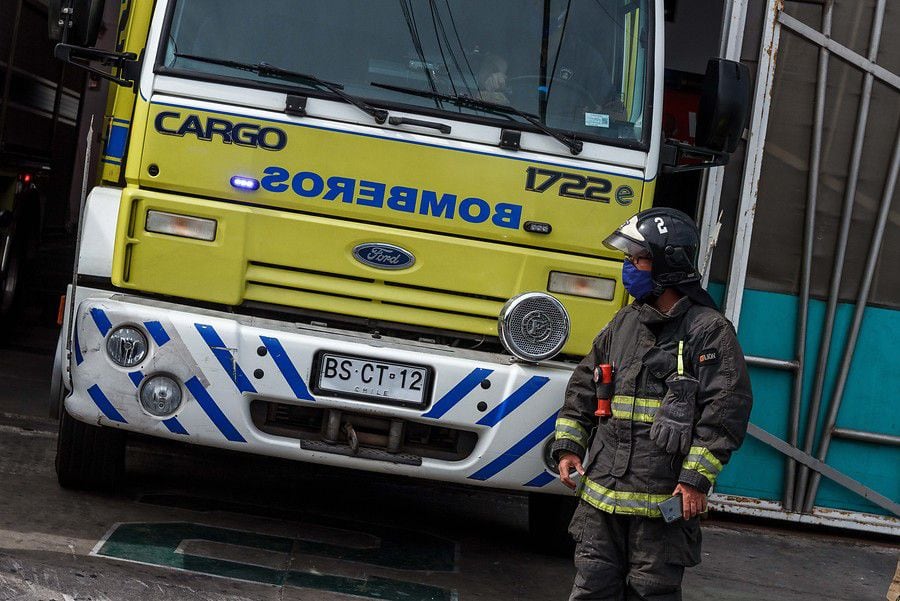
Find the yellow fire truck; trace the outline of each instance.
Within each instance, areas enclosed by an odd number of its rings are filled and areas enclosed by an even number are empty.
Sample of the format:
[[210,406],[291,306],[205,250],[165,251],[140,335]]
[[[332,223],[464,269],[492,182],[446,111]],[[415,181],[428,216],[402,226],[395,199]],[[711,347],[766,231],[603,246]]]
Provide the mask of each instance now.
[[76,266],[57,361],[60,425],[57,472],[64,486],[113,486],[123,469],[125,436],[131,432],[239,451],[342,467],[527,492],[564,493],[545,452],[573,363],[627,298],[620,279],[622,257],[602,247],[601,237],[652,201],[660,165],[686,170],[723,163],[743,130],[748,76],[735,62],[713,61],[695,146],[664,144],[660,133],[663,80],[662,0],[359,1],[337,0],[189,0],[123,1],[116,50],[94,48],[103,2],[98,0],[51,1],[51,34],[62,41],[56,55],[116,82],[109,100],[101,181],[85,198]]

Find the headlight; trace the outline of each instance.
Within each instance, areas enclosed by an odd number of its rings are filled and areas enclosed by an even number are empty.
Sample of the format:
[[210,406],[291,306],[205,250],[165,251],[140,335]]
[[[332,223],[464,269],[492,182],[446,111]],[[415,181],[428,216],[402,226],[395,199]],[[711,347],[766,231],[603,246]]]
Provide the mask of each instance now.
[[131,368],[139,364],[146,358],[148,350],[148,344],[146,336],[136,327],[124,326],[113,331],[109,336],[106,343],[107,352],[112,361],[122,367]]
[[149,210],[146,217],[145,230],[149,232],[208,241],[214,241],[216,237],[217,222],[213,220],[174,214],[153,210]]
[[140,402],[145,411],[156,417],[168,417],[176,413],[182,403],[182,391],[179,382],[171,376],[163,375],[155,375],[145,379],[139,391]]
[[606,300],[613,300],[615,293],[616,281],[611,279],[571,274],[559,272],[551,272],[548,282],[548,288],[549,292]]
[[531,362],[541,361],[555,356],[562,348],[568,339],[570,327],[569,317],[563,305],[556,298],[544,293],[532,292],[523,294],[512,299],[505,304],[501,312],[499,322],[499,333],[501,341],[507,351],[520,359]]

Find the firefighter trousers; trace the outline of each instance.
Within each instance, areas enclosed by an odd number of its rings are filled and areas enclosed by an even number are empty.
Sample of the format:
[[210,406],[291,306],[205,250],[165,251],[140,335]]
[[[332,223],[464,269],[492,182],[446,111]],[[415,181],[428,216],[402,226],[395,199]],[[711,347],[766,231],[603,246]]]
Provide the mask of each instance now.
[[607,513],[581,501],[574,515],[569,530],[576,543],[574,562],[577,572],[569,601],[680,601],[684,568],[696,565],[700,560],[701,535],[698,518],[666,524],[661,518],[654,518]]

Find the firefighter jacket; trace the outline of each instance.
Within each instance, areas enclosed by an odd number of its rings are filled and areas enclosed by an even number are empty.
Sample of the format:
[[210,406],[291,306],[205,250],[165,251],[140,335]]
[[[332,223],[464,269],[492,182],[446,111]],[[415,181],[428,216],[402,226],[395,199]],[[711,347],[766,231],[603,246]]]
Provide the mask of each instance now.
[[[619,311],[595,339],[591,350],[574,371],[567,387],[564,405],[557,418],[552,453],[557,462],[562,451],[573,452],[583,459],[585,474],[578,489],[582,500],[608,513],[661,517],[657,504],[669,498],[679,481],[707,493],[734,450],[742,443],[748,423],[752,400],[750,382],[744,358],[732,326],[721,313],[684,297],[665,315],[651,305],[637,302]],[[649,437],[655,414],[667,391],[666,378],[678,369],[681,362],[683,371],[698,380],[689,454],[669,454]],[[598,405],[594,371],[600,363],[614,366],[612,416],[600,419],[593,415]]]

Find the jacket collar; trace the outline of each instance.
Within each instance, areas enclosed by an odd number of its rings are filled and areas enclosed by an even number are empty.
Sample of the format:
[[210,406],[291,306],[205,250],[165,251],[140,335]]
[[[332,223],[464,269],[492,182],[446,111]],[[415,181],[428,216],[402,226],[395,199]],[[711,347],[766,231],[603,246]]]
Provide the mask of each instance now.
[[689,296],[684,296],[675,303],[668,313],[662,313],[652,305],[648,303],[635,302],[635,307],[637,311],[639,321],[644,324],[648,325],[662,323],[678,318],[684,314],[694,303]]

